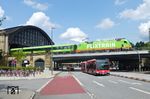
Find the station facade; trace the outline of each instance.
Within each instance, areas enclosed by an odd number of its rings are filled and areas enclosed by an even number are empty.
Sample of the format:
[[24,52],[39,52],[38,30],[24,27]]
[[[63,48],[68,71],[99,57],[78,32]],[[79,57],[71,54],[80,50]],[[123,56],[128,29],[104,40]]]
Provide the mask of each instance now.
[[[19,26],[11,28],[7,28],[7,29],[0,30],[0,50],[2,57],[9,57],[8,60],[9,61],[11,59],[9,55],[9,50],[12,48],[16,48],[29,47],[38,46],[49,45],[53,45],[54,43],[50,37],[49,37],[47,33],[38,27],[29,25],[25,26]],[[40,58],[35,57],[35,59],[32,58],[34,58],[31,54],[31,57],[28,56],[29,61],[31,61],[32,66],[35,65],[34,61],[40,60],[40,61],[42,60],[44,64],[45,65],[49,66],[51,64],[50,61],[50,55],[48,55],[44,54],[46,55],[41,57],[43,58],[38,57]]]

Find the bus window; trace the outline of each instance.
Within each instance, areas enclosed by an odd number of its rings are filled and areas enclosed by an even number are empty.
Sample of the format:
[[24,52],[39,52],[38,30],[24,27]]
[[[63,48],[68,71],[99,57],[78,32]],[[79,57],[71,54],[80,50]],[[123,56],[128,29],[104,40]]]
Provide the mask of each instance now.
[[96,62],[97,69],[100,70],[108,70],[109,69],[109,65],[108,62]]

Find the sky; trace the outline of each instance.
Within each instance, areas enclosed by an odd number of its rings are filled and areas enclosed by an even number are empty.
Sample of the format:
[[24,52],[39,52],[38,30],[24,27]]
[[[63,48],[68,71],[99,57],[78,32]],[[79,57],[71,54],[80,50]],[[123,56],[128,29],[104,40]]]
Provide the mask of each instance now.
[[6,18],[0,27],[2,29],[24,25],[33,25],[39,27],[45,31],[51,38],[53,33],[53,41],[57,44],[62,44],[71,43],[75,44],[86,41],[106,40],[120,38],[125,38],[133,43],[141,41],[148,41],[149,36],[150,18],[150,0],[0,0],[0,18]]

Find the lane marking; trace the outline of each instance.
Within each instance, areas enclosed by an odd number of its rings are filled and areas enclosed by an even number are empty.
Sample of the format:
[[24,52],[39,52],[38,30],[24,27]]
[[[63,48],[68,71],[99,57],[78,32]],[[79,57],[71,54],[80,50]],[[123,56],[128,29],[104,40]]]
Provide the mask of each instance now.
[[138,91],[143,93],[148,94],[150,95],[150,92],[149,92],[139,89],[133,87],[129,87],[130,89]]
[[122,80],[117,80],[119,81],[127,84],[131,84],[132,83]]
[[117,80],[119,81],[127,84],[138,85],[143,85],[140,83],[135,83],[137,82],[134,83],[123,80]]
[[92,82],[102,87],[106,87],[104,85],[96,81],[94,81]]
[[[88,94],[91,99],[94,99],[96,96],[85,88],[83,89],[85,89],[87,94]],[[72,75],[79,84],[83,87],[84,87],[83,83],[81,83],[81,81],[74,75]]]
[[119,83],[111,80],[108,80],[109,82],[114,84],[118,84]]
[[47,84],[51,82],[54,78],[51,79],[44,84],[43,86],[36,90],[36,92],[40,92]]
[[94,99],[95,97],[95,95],[89,92],[86,93],[91,97],[89,98]]
[[138,85],[143,85],[140,83],[133,83],[131,84]]
[[73,75],[72,75],[78,83],[82,86],[84,86],[79,80],[78,78]]

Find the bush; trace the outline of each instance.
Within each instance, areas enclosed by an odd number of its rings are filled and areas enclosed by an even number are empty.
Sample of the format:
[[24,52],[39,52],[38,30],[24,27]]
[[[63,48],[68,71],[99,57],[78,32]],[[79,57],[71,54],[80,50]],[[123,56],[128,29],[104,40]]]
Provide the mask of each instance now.
[[30,70],[28,71],[33,70],[39,70],[41,69],[31,66],[26,67],[18,66],[14,67],[4,66],[0,66],[0,71],[1,69],[4,70]]
[[4,66],[0,66],[0,71],[1,69],[4,70],[13,70],[13,67]]

